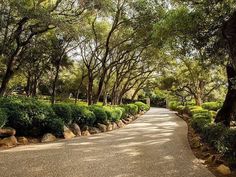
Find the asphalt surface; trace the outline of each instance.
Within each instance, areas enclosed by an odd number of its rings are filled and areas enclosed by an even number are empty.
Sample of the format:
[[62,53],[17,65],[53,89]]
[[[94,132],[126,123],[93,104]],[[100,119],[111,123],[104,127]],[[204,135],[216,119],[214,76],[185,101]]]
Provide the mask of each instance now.
[[0,151],[0,177],[214,177],[195,157],[190,149],[187,137],[187,126],[185,122],[179,118],[172,112],[165,109],[152,108],[149,112],[124,128],[110,132],[95,135],[88,137],[76,138],[69,141],[62,140],[54,143],[34,145],[22,146],[2,151]]

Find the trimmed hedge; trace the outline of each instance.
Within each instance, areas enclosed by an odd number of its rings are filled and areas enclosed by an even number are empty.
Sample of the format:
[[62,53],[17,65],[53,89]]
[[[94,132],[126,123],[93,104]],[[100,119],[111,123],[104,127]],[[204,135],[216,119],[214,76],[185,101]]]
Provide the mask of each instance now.
[[90,111],[88,107],[81,107],[80,111],[81,109],[80,115],[81,113],[81,117],[78,118],[80,119],[76,119],[75,122],[82,126],[92,126],[94,125],[96,121],[96,117],[94,113],[93,111],[92,113],[91,109]]
[[139,110],[146,109],[149,107],[142,103],[137,103],[140,107],[135,104],[131,104],[119,106],[100,106],[96,105],[88,106],[63,103],[59,103],[52,105],[46,102],[30,98],[20,97],[2,97],[0,100],[0,128],[4,126],[8,126],[16,129],[17,135],[22,136],[31,136],[36,137],[41,136],[45,133],[52,133],[57,136],[62,136],[63,134],[64,125],[69,125],[72,123],[77,123],[81,126],[93,126],[97,123],[104,123],[104,125],[108,121],[114,122],[127,117],[129,115],[133,115],[137,114]]
[[52,107],[55,113],[59,118],[63,120],[65,124],[69,124],[72,123],[73,118],[72,117],[72,110],[70,105],[65,103],[60,103],[52,105]]
[[137,106],[138,106],[138,110],[139,112],[144,111],[148,111],[150,108],[148,105],[142,102],[137,102],[133,103]]
[[127,113],[127,114],[131,115],[135,115],[138,114],[139,110],[138,106],[134,104],[126,104],[128,105],[123,105],[123,106],[125,109]]
[[213,111],[218,111],[222,106],[222,104],[218,102],[206,102],[202,104],[202,107],[205,109]]
[[108,119],[108,117],[105,111],[101,106],[93,105],[91,106],[89,106],[89,110],[93,112],[95,114],[96,120],[95,122],[97,123],[101,123],[103,124],[107,123]]

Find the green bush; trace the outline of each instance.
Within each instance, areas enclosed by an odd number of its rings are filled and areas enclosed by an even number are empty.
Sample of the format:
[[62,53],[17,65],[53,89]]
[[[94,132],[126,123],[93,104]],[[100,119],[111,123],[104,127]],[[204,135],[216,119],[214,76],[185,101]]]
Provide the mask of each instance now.
[[138,106],[138,110],[139,112],[144,111],[148,111],[150,108],[148,105],[142,102],[135,102],[134,104]]
[[181,105],[179,106],[177,106],[176,111],[180,114],[184,114],[186,109],[186,107]]
[[21,98],[16,99],[9,97],[11,98],[4,98],[0,99],[1,107],[6,109],[8,113],[8,120],[6,125],[13,128],[17,130],[17,134],[20,135],[25,135],[25,136],[29,135],[34,136],[38,136],[42,134],[42,130],[41,125],[44,120],[52,115],[54,115],[54,113],[51,108],[51,107],[36,100],[32,99],[19,99]]
[[115,108],[120,110],[122,114],[121,113],[121,118],[119,119],[123,119],[128,117],[128,113],[126,109],[125,108],[121,106],[118,106]]
[[71,118],[72,122],[78,122],[82,117],[82,110],[84,106],[80,106],[73,104],[69,104],[71,111]]
[[202,104],[202,107],[205,109],[214,111],[218,111],[222,106],[222,104],[218,102],[206,102]]
[[103,107],[107,115],[108,120],[114,122],[115,122],[121,119],[122,117],[123,112],[122,111],[119,107],[105,106]]
[[65,122],[65,124],[69,124],[72,123],[73,120],[72,115],[72,110],[70,105],[65,103],[60,103],[52,105],[52,107],[55,113],[59,118]]
[[94,113],[90,110],[88,109],[90,108],[83,106],[85,107],[81,107],[81,117],[80,119],[75,121],[77,123],[81,126],[86,126],[84,125],[89,126],[93,126],[96,121],[96,117]]
[[181,105],[182,104],[176,101],[171,101],[171,103],[170,101],[168,105],[169,109],[170,109],[174,111],[177,111],[177,107]]
[[103,124],[107,122],[108,120],[108,119],[107,115],[105,111],[101,106],[93,105],[91,106],[89,106],[89,110],[92,111],[95,115],[96,119],[96,123],[103,123]]
[[2,108],[0,108],[0,128],[1,128],[7,123],[8,117],[7,110]]
[[139,111],[138,108],[138,106],[134,104],[128,104],[123,106],[126,110],[126,111],[129,115],[133,115],[133,116],[139,113],[137,112]]
[[44,120],[42,125],[43,133],[51,133],[55,135],[55,136],[59,136],[59,137],[63,135],[64,127],[64,121],[62,119],[54,117],[50,117],[52,118],[48,118]]

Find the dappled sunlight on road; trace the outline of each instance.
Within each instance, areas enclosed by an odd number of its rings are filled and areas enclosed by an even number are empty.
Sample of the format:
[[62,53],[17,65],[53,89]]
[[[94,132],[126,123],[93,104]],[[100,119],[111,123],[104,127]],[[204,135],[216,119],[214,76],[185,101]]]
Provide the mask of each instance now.
[[[0,170],[4,171],[7,164],[13,164],[13,167],[20,170],[15,172],[15,176],[13,174],[8,176],[25,177],[30,167],[34,172],[32,177],[43,176],[45,169],[53,172],[47,176],[58,177],[70,176],[81,177],[133,177],[142,177],[146,176],[151,177],[203,177],[201,172],[202,168],[197,162],[190,149],[187,140],[187,127],[185,123],[171,112],[165,109],[151,109],[150,111],[132,123],[121,129],[110,132],[98,134],[87,137],[82,137],[67,141],[63,140],[53,143],[35,145],[23,146],[3,151],[0,152],[0,159],[6,158],[4,164],[0,163]],[[22,166],[20,163],[21,171],[13,162],[17,159],[21,159]],[[212,177],[206,170],[207,177]]]

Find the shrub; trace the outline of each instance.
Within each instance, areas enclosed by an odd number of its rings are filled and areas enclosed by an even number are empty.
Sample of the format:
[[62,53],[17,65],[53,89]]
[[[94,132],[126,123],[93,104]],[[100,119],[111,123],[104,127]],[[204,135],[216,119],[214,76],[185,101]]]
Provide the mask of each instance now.
[[121,106],[118,106],[115,108],[120,110],[122,114],[121,113],[121,118],[119,119],[123,119],[128,117],[128,113],[126,109],[125,108]]
[[96,121],[96,117],[94,113],[87,108],[89,107],[81,107],[81,118],[78,120],[76,120],[76,124],[77,123],[82,126],[86,126],[85,125],[89,126],[93,126]]
[[144,111],[148,111],[150,108],[148,105],[142,102],[135,102],[134,104],[138,106],[138,110],[139,112]]
[[219,139],[225,131],[227,129],[221,124],[210,124],[206,126],[205,127],[202,132],[202,136],[204,140],[205,141],[211,145],[213,145],[215,148],[217,145],[217,143]]
[[78,106],[74,104],[70,104],[69,107],[70,105],[71,113],[71,121],[74,122],[78,122],[82,117],[82,112],[83,106]]
[[226,129],[222,135],[221,138],[218,138],[217,150],[222,153],[229,159],[234,159],[235,162],[236,158],[236,140],[235,142],[236,136],[236,130],[234,129]]
[[209,111],[204,109],[194,109],[190,110],[190,115],[201,114],[207,114],[211,115]]
[[182,104],[176,101],[171,101],[171,103],[170,101],[168,105],[169,109],[170,109],[174,111],[177,111],[177,107],[181,105]]
[[56,104],[52,105],[52,107],[56,115],[61,119],[67,124],[70,124],[72,121],[72,112],[71,108],[69,104],[61,103]]
[[218,102],[206,102],[202,104],[202,107],[205,109],[214,111],[218,111],[222,106],[222,104]]
[[25,135],[25,136],[29,135],[34,136],[38,136],[42,134],[42,130],[41,125],[44,120],[54,114],[54,113],[51,108],[51,107],[36,100],[32,99],[20,99],[6,98],[2,98],[1,100],[0,98],[1,106],[1,107],[6,109],[8,113],[8,121],[6,125],[11,127],[17,130],[17,134],[20,135]]
[[93,112],[95,115],[96,119],[96,123],[106,123],[108,120],[107,115],[105,111],[102,107],[95,105],[91,105],[93,106],[89,106],[89,110]]
[[48,118],[44,120],[42,125],[43,131],[43,133],[51,133],[55,135],[55,136],[59,136],[59,137],[63,135],[64,128],[64,124],[63,120],[57,117],[52,117]]
[[194,113],[191,119],[191,126],[197,131],[201,133],[204,130],[205,126],[209,125],[212,121],[212,116],[209,111],[205,112],[206,111],[199,111],[196,113]]
[[122,114],[123,114],[122,110],[118,107],[104,106],[106,107],[103,107],[107,115],[108,120],[114,122],[120,120],[122,118]]
[[138,112],[138,106],[134,104],[126,104],[128,105],[123,105],[123,106],[125,109],[127,113],[127,114],[135,116],[133,115],[136,115]]
[[0,108],[0,128],[2,128],[7,122],[8,117],[7,110],[2,108]]
[[180,114],[184,114],[185,112],[186,107],[181,105],[179,106],[177,106],[176,111]]

